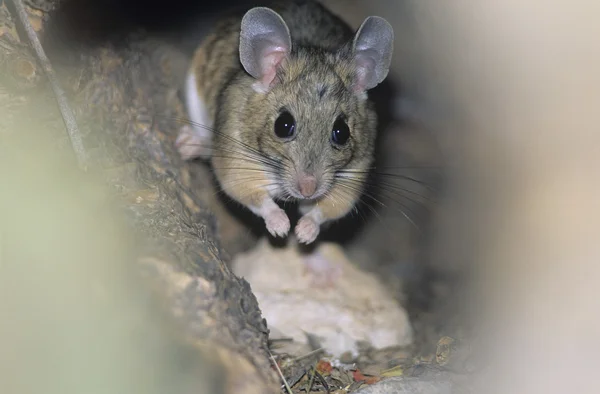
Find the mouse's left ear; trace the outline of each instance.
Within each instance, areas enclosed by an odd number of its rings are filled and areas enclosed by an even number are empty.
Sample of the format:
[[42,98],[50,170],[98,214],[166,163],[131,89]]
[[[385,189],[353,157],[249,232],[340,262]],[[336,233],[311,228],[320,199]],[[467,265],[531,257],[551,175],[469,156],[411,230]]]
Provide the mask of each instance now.
[[261,83],[263,89],[268,89],[275,77],[278,65],[290,54],[292,43],[288,26],[280,15],[271,9],[264,7],[255,7],[248,11],[244,16],[241,23],[239,54],[242,65],[247,72]]
[[394,34],[392,26],[383,18],[375,16],[370,16],[363,21],[354,38],[353,45],[353,54],[356,65],[356,74],[355,89],[358,91],[365,91],[373,88],[382,82],[387,76],[391,62],[393,50]]

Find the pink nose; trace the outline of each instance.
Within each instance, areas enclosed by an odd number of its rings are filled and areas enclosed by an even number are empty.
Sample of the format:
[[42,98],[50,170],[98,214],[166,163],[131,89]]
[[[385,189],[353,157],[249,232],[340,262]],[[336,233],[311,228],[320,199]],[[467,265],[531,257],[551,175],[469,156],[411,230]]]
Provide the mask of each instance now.
[[315,192],[317,187],[317,180],[315,176],[305,175],[300,175],[298,179],[298,188],[300,192],[304,197],[308,198],[312,196]]

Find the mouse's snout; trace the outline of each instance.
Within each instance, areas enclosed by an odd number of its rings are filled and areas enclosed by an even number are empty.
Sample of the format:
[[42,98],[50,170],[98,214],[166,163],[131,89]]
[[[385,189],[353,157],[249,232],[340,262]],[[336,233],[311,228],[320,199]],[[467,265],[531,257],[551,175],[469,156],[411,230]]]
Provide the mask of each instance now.
[[299,174],[298,177],[297,186],[300,194],[306,198],[313,196],[317,189],[318,183],[317,177],[313,175],[303,174]]

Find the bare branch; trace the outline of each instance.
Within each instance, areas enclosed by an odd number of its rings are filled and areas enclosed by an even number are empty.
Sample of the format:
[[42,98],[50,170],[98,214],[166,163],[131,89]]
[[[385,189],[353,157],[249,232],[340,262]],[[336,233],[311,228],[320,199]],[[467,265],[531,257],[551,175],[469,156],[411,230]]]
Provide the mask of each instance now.
[[83,143],[82,137],[73,112],[69,104],[65,93],[60,85],[57,77],[48,59],[36,33],[31,24],[24,6],[21,0],[11,0],[14,6],[18,19],[27,35],[30,43],[38,60],[49,80],[54,93],[73,148],[75,152],[80,167],[85,170],[87,168],[88,158]]

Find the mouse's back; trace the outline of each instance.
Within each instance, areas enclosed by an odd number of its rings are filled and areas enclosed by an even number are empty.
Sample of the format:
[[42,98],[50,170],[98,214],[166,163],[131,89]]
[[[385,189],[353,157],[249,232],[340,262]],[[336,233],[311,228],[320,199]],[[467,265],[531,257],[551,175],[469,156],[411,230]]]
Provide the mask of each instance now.
[[352,29],[342,20],[332,13],[319,3],[313,0],[294,0],[290,1],[279,1],[272,3],[271,8],[282,16],[289,28],[293,44],[301,46],[317,47],[332,51],[337,49],[352,39],[353,33]]

